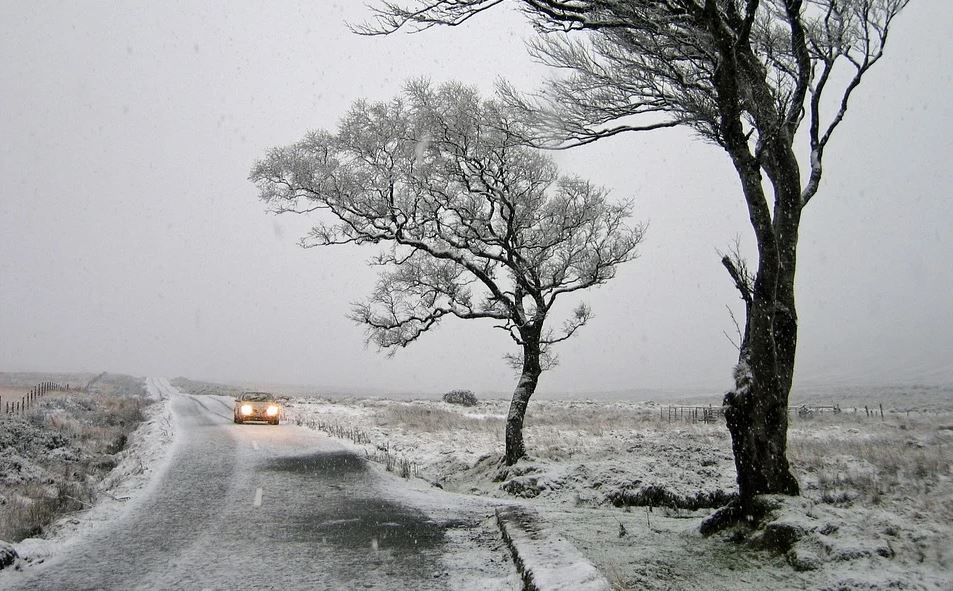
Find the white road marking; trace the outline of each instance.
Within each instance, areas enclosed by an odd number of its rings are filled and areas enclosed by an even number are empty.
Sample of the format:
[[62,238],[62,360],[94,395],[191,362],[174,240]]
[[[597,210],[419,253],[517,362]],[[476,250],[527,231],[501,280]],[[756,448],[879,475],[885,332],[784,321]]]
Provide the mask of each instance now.
[[254,506],[256,507],[260,507],[262,503],[263,490],[260,486],[256,490],[254,502]]
[[260,450],[259,445],[257,441],[252,441],[252,446],[254,450]]

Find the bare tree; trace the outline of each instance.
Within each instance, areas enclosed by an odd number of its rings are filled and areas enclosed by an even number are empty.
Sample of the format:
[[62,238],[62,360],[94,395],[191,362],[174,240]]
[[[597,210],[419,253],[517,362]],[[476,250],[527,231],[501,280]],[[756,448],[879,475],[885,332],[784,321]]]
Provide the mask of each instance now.
[[[538,96],[527,98],[508,88],[509,100],[536,124],[535,141],[561,147],[583,144],[623,132],[685,126],[725,150],[737,172],[757,244],[758,258],[750,284],[731,256],[722,260],[744,300],[747,312],[745,333],[735,374],[737,387],[724,398],[743,508],[759,493],[798,494],[799,488],[786,460],[787,402],[793,379],[797,332],[795,297],[796,255],[801,212],[818,192],[826,149],[864,75],[881,59],[893,20],[910,0],[514,0],[541,34],[530,46],[535,57],[569,75],[552,81]],[[367,34],[385,34],[406,27],[417,30],[438,24],[458,25],[480,12],[502,4],[501,0],[421,0],[411,3],[381,2],[374,10],[376,19],[357,30]],[[806,133],[797,133],[806,120]]]
[[382,244],[388,247],[371,262],[384,268],[369,300],[355,305],[350,317],[367,328],[369,342],[392,351],[412,343],[446,317],[491,320],[518,344],[520,375],[506,422],[506,465],[511,465],[525,454],[522,429],[527,406],[553,345],[569,338],[592,317],[589,307],[581,303],[557,329],[547,327],[556,297],[603,284],[614,276],[617,265],[633,258],[644,228],[625,225],[631,205],[608,202],[606,191],[578,178],[560,176],[551,158],[521,143],[504,108],[493,100],[481,100],[474,90],[454,83],[435,88],[424,82],[409,83],[402,95],[387,103],[355,102],[335,133],[313,132],[295,144],[275,149],[253,168],[250,179],[258,185],[261,197],[277,213],[329,212],[334,222],[317,224],[301,242],[305,247],[350,244]]

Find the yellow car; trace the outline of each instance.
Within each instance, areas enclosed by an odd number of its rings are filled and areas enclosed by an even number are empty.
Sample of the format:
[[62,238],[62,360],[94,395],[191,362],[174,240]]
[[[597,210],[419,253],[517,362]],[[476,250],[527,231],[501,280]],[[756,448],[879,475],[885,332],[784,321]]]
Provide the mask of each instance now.
[[261,392],[245,392],[235,400],[234,411],[234,423],[241,424],[247,421],[264,421],[277,426],[280,419],[281,407],[272,394]]

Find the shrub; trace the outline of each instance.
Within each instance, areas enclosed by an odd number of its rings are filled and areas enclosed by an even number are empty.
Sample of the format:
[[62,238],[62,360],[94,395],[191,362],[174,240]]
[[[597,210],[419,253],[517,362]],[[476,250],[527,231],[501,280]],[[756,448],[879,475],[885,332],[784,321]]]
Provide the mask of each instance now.
[[477,406],[478,401],[474,393],[469,390],[451,390],[443,395],[443,401],[448,403],[461,405],[464,406]]

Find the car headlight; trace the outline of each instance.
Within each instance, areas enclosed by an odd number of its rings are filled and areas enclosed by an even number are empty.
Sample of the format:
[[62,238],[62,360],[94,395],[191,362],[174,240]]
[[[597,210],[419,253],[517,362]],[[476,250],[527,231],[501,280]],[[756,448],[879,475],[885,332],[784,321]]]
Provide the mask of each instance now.
[[252,405],[250,405],[246,404],[241,406],[240,410],[242,415],[248,415],[252,414],[253,410],[253,409]]
[[275,416],[278,414],[279,410],[277,406],[268,406],[266,410],[266,414],[269,416]]

